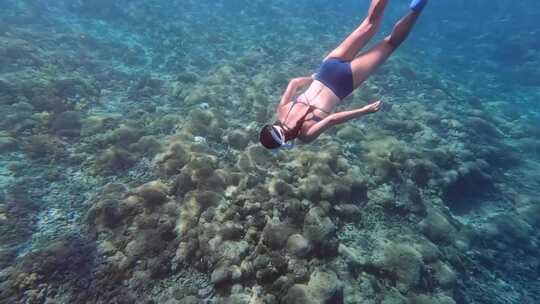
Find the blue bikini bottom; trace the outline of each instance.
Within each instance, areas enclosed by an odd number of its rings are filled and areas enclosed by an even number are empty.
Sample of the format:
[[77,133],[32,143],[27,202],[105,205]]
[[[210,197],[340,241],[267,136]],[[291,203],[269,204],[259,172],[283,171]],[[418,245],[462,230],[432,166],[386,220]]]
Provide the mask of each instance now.
[[337,96],[342,100],[350,94],[351,94],[354,89],[353,84],[353,76],[351,67],[350,62],[341,60],[336,58],[330,58],[323,62],[315,76],[315,79],[319,81],[329,88]]

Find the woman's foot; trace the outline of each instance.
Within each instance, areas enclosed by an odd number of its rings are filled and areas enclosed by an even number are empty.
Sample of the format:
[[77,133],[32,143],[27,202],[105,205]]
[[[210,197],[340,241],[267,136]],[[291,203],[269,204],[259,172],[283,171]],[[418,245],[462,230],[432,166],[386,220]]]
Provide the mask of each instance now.
[[428,1],[429,0],[412,0],[410,4],[410,9],[416,12],[420,12],[424,8]]
[[372,22],[381,18],[388,3],[388,0],[372,0],[368,13],[368,18],[370,22]]

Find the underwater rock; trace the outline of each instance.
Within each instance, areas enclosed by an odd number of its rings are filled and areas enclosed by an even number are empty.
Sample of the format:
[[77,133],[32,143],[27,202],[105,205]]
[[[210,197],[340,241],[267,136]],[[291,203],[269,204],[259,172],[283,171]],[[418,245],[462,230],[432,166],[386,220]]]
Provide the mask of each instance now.
[[341,257],[346,261],[348,266],[352,269],[363,266],[367,264],[367,258],[358,250],[352,247],[347,246],[340,242],[339,246],[338,251]]
[[209,91],[207,89],[201,86],[195,86],[193,87],[192,87],[189,93],[184,100],[187,105],[198,105],[200,104],[208,101],[210,97],[207,91]]
[[211,282],[216,285],[224,283],[229,281],[231,277],[231,272],[229,268],[227,267],[219,267],[213,271],[211,275]]
[[291,220],[292,218],[292,222],[298,223],[302,223],[310,205],[311,205],[309,201],[305,200],[301,201],[297,199],[291,199],[284,202],[286,207],[287,215]]
[[237,240],[241,239],[244,232],[243,226],[241,224],[233,222],[234,221],[227,221],[226,223],[220,226],[219,230],[219,234],[222,238],[224,240]]
[[442,262],[438,262],[431,266],[434,273],[433,275],[438,285],[445,289],[452,288],[456,283],[457,279],[457,275],[453,269],[448,265]]
[[107,199],[98,202],[94,208],[95,216],[94,214],[95,219],[95,223],[97,227],[105,227],[110,229],[114,228],[118,226],[122,223],[122,215],[119,208],[119,202],[115,200],[111,199]]
[[42,134],[44,135],[34,135],[29,137],[25,139],[22,145],[22,150],[28,157],[36,159],[46,159],[50,161],[57,161],[65,156],[65,151],[64,144],[61,140],[56,137],[48,135]]
[[190,71],[184,71],[186,72],[179,73],[177,77],[176,76],[176,80],[181,82],[184,83],[196,83],[199,79],[199,75],[194,72]]
[[369,201],[368,199],[368,204],[377,205],[382,207],[387,208],[394,205],[396,200],[395,195],[392,190],[394,190],[388,184],[384,184],[376,188],[371,189],[368,193]]
[[310,272],[309,262],[305,259],[300,259],[289,259],[287,267],[287,274],[291,279],[291,283],[298,282],[306,282],[309,280]]
[[[137,229],[138,233],[126,244],[123,251],[128,258],[129,262],[132,263],[141,258],[147,258],[156,257],[166,259],[155,264],[158,268],[162,266],[158,264],[168,263],[168,256],[169,252],[164,251],[171,240],[163,237],[163,234],[157,229]],[[154,272],[156,269],[152,269],[152,265],[147,265],[150,271]]]
[[118,199],[122,199],[123,195],[127,193],[129,189],[128,188],[125,184],[121,183],[118,183],[112,182],[105,185],[104,185],[102,190],[101,193],[103,198]]
[[311,249],[311,246],[309,242],[300,234],[294,234],[290,236],[289,237],[287,241],[287,248],[288,252],[298,257],[304,257],[308,255]]
[[336,135],[344,140],[354,142],[358,142],[365,138],[363,131],[359,128],[353,125],[345,125],[337,131]]
[[185,164],[187,164],[190,159],[190,155],[183,146],[182,144],[178,143],[172,143],[165,152],[156,156],[156,161],[159,167],[160,173],[167,175],[171,175],[178,174]]
[[311,274],[310,279],[308,283],[308,289],[313,298],[318,299],[320,303],[329,304],[334,303],[336,304],[343,303],[343,287],[336,274],[332,271],[321,271],[317,270]]
[[221,261],[232,264],[239,264],[242,260],[248,253],[251,247],[249,245],[246,241],[226,241],[215,247],[211,253]]
[[91,83],[82,78],[74,77],[72,78],[68,78],[54,79],[52,83],[54,92],[56,96],[67,97],[73,97],[82,96],[86,97],[91,96],[96,96],[99,94],[97,88],[93,87]]
[[82,127],[81,125],[80,135],[84,137],[103,133],[104,134],[113,127],[114,124],[116,124],[114,116],[104,116],[90,115],[85,117],[81,119]]
[[223,196],[219,193],[211,191],[192,191],[185,194],[184,202],[181,207],[180,217],[178,227],[179,232],[183,235],[185,233],[194,225],[199,221],[199,218],[202,212],[210,207],[214,207],[219,206],[222,201],[223,203]]
[[58,114],[54,120],[51,125],[51,129],[57,134],[61,136],[74,137],[79,136],[82,127],[81,118],[79,113],[75,111],[66,111]]
[[[159,117],[159,119],[152,119],[148,125],[144,130],[148,130],[148,133],[156,134],[166,134],[173,133],[181,124],[185,117],[175,114],[169,113]],[[155,114],[147,114],[147,116],[151,117]],[[180,135],[186,135],[185,133]]]
[[153,208],[164,203],[167,199],[168,187],[160,181],[155,181],[147,183],[141,186],[135,191],[139,196],[143,198],[144,204],[150,208]]
[[383,128],[395,131],[399,133],[414,133],[418,132],[422,129],[421,125],[414,121],[410,120],[401,120],[389,118],[385,118],[383,121]]
[[147,261],[146,265],[147,271],[151,272],[150,273],[150,278],[153,279],[159,279],[166,278],[170,273],[170,264],[166,255],[162,255],[164,256],[158,256],[149,258]]
[[267,149],[266,149],[260,145],[251,145],[247,150],[247,154],[250,160],[256,165],[262,167],[267,167],[271,156]]
[[138,81],[135,85],[129,88],[128,92],[128,96],[133,99],[139,99],[148,98],[160,94],[163,83],[162,79],[153,78],[148,74],[144,74]]
[[18,149],[18,141],[11,137],[1,136],[0,139],[0,154],[5,153],[7,153],[15,151]]
[[441,244],[447,244],[451,242],[455,238],[456,230],[453,225],[449,222],[445,216],[439,212],[435,210],[430,210],[426,218],[422,220],[419,224],[421,231],[433,242]]
[[266,285],[274,283],[279,278],[280,274],[280,273],[275,267],[271,266],[272,267],[269,267],[257,270],[255,276],[259,284]]
[[196,184],[192,179],[192,173],[190,169],[188,168],[183,168],[177,176],[175,180],[172,192],[174,194],[178,197],[182,197],[187,193],[195,189],[197,185]]
[[286,244],[289,237],[294,231],[293,227],[289,224],[280,222],[274,219],[267,222],[265,227],[262,233],[263,239],[263,243],[273,249],[276,250],[282,249]]
[[392,292],[389,292],[384,295],[384,299],[379,303],[381,304],[409,304],[409,302],[406,297],[405,297],[398,292],[400,291],[396,291]]
[[441,255],[441,251],[440,251],[438,246],[426,239],[422,239],[419,243],[415,244],[414,248],[422,255],[422,260],[426,263],[432,263],[438,261]]
[[393,213],[406,214],[412,213],[417,215],[424,216],[426,212],[426,207],[423,201],[422,195],[419,190],[412,181],[408,180],[397,187],[395,185],[397,193],[394,195],[395,199],[384,201],[384,206],[386,210]]
[[319,302],[312,297],[309,292],[307,285],[300,284],[296,284],[289,289],[286,295],[282,300],[282,304],[319,304]]
[[310,173],[307,177],[300,179],[299,183],[298,190],[301,196],[312,201],[320,201],[322,198],[322,193],[324,190],[323,185],[325,185],[324,181],[322,176],[312,175]]
[[361,215],[362,211],[361,210],[357,205],[351,204],[342,204],[334,206],[334,209],[340,217],[340,219],[344,219],[343,220],[356,222],[361,220]]
[[119,201],[120,203],[120,207],[123,215],[131,217],[135,216],[143,212],[143,201],[141,197],[136,195],[130,195],[125,198]]
[[215,174],[218,167],[218,161],[216,157],[211,155],[203,154],[192,154],[191,158],[188,164],[192,174],[191,176],[192,180],[200,186],[207,186],[208,189],[217,190],[222,187],[214,187],[224,183],[220,178],[220,177]]
[[161,144],[155,137],[151,136],[142,136],[137,142],[132,144],[129,146],[131,151],[132,150],[138,152],[146,156],[152,157],[153,156],[161,152],[162,152],[162,146]]
[[293,189],[291,185],[280,179],[275,179],[275,178],[271,180],[269,187],[269,193],[275,196],[290,197],[294,197],[295,194]]
[[114,130],[108,132],[105,136],[105,142],[109,144],[120,145],[118,146],[124,147],[128,145],[136,142],[141,138],[142,134],[141,129],[126,125],[122,125]]
[[249,172],[257,172],[257,169],[254,162],[252,161],[246,153],[240,153],[240,154],[235,165],[238,170],[242,172],[248,173]]
[[146,57],[144,49],[136,45],[127,49],[122,57],[122,60],[126,65],[131,66],[142,66],[146,64],[147,62],[147,57]]
[[409,298],[409,303],[412,304],[456,304],[455,300],[443,294],[436,294],[434,295],[414,295],[410,297]]
[[371,176],[373,180],[377,183],[381,183],[393,181],[397,180],[399,177],[399,169],[398,164],[393,162],[387,158],[378,156],[373,154],[368,154],[363,157],[365,157],[365,161],[369,166]]
[[200,301],[197,297],[193,296],[188,296],[183,298],[177,303],[180,304],[199,304],[200,302]]
[[299,303],[306,304],[338,304],[343,303],[343,287],[336,274],[332,271],[323,271],[317,270],[311,274],[308,285],[300,284],[293,285],[288,291],[286,295],[282,300],[282,303],[291,304],[295,304]]
[[422,256],[415,248],[403,243],[396,244],[387,244],[380,247],[374,252],[370,263],[377,269],[391,276],[396,280],[398,289],[403,292],[406,292],[419,283],[420,279],[421,271],[423,267]]
[[223,203],[223,195],[221,195],[221,193],[213,191],[206,190],[204,191],[197,191],[193,193],[194,196],[197,201],[203,210],[204,209],[208,209],[206,208],[213,206],[211,207],[219,206],[222,201]]
[[[19,298],[26,296],[29,290],[34,290],[38,291],[52,282],[60,283],[89,274],[92,248],[76,238],[65,236],[46,244],[41,248],[28,253],[14,264],[11,272],[9,281],[11,291]],[[46,296],[40,294],[35,301],[43,302]],[[21,301],[12,301],[16,303]]]
[[135,157],[127,151],[121,148],[112,147],[108,149],[104,152],[100,154],[94,162],[93,168],[95,174],[108,175],[115,175],[119,173],[124,170],[128,169],[134,165],[136,161]]
[[324,255],[331,256],[335,255],[337,252],[337,245],[339,244],[333,242],[333,238],[335,237],[336,227],[332,221],[320,207],[314,207],[306,214],[303,227],[303,234],[310,243],[320,249]]
[[238,150],[242,150],[246,148],[249,143],[250,139],[250,137],[248,133],[242,130],[234,130],[231,132],[229,132],[225,138],[226,143],[230,145],[232,147]]
[[429,151],[427,155],[428,155],[430,159],[435,165],[444,169],[450,169],[454,167],[456,162],[456,155],[451,150],[442,148],[437,148],[439,149],[434,149]]
[[218,140],[222,140],[221,135],[223,130],[227,128],[226,123],[221,116],[217,116],[211,110],[193,109],[189,114],[188,119],[189,119],[184,129],[190,134],[206,138],[212,138]]

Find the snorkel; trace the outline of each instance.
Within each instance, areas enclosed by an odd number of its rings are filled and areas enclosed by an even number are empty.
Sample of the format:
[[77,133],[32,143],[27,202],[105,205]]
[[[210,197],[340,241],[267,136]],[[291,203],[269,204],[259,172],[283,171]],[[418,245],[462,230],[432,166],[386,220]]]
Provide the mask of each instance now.
[[279,147],[272,149],[271,150],[272,154],[275,155],[282,149],[291,150],[294,146],[294,141],[286,142],[285,135],[281,132],[274,126],[272,126],[271,131],[270,133],[273,139],[278,143],[279,143]]

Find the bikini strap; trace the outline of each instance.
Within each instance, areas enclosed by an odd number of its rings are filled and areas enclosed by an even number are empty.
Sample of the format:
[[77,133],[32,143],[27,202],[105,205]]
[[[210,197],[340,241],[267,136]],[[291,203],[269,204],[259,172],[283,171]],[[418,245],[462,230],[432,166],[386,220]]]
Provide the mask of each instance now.
[[[305,121],[306,116],[310,113],[311,113],[313,108],[317,109],[319,109],[313,106],[312,107],[310,100],[306,98],[308,101],[307,105],[308,107],[306,111],[302,117],[298,120],[296,124],[292,129],[290,128],[284,123],[278,120],[281,126],[285,129],[286,133],[292,132],[291,137],[292,138],[296,138],[302,126]],[[286,122],[291,111],[295,104],[299,102],[297,96],[292,102],[292,103],[286,116],[284,120]],[[322,85],[317,92],[311,100],[315,98],[322,92],[323,88]],[[305,91],[303,94],[304,94],[305,97]],[[287,133],[286,136],[287,138]]]

